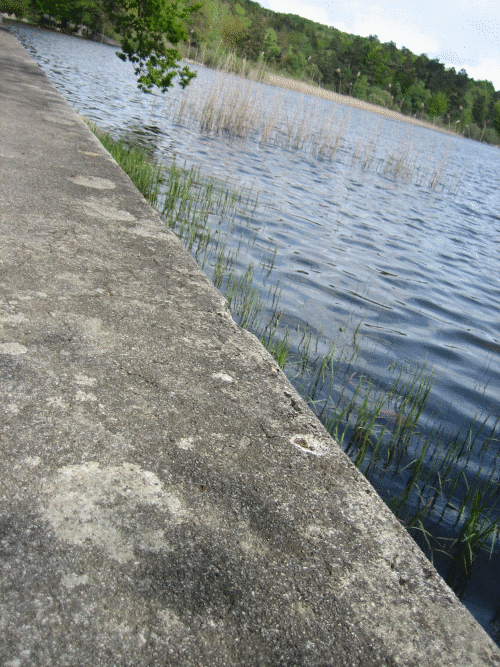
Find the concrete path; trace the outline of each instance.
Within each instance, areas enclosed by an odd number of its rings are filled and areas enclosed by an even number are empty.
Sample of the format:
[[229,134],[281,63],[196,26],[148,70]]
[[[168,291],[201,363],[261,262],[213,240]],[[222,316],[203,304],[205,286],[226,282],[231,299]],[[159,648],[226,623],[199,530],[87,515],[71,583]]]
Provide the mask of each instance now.
[[3,667],[40,666],[265,666],[474,666],[500,664],[500,651],[463,607],[369,485],[319,423],[256,339],[236,326],[225,309],[223,299],[128,179],[13,36],[0,30],[0,337],[1,429],[0,498],[0,663]]

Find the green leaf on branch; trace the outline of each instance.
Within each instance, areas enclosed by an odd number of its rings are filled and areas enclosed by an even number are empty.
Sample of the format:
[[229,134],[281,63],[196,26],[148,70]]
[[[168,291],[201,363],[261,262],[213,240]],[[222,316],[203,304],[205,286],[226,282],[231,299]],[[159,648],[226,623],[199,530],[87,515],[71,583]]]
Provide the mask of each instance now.
[[190,14],[201,8],[202,4],[189,4],[184,0],[124,0],[118,3],[110,3],[111,7],[108,14],[121,38],[121,52],[116,54],[123,60],[128,60],[133,63],[139,89],[150,94],[154,86],[164,92],[173,85],[174,78],[178,76],[181,87],[185,88],[196,74],[187,67],[181,67],[179,63],[181,56],[176,46],[180,42],[189,39],[185,24]]

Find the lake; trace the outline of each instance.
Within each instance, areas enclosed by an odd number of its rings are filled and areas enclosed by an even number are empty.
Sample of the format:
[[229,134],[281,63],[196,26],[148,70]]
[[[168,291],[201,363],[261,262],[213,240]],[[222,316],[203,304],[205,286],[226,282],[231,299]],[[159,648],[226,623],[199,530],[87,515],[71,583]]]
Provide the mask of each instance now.
[[[158,159],[196,167],[206,173],[251,189],[260,201],[248,222],[241,221],[238,239],[248,236],[248,242],[234,262],[235,268],[243,273],[250,262],[257,264],[264,248],[277,245],[272,276],[282,285],[280,328],[289,330],[293,349],[297,350],[305,327],[314,332],[317,355],[326,354],[332,340],[340,350],[358,345],[348,392],[355,394],[357,378],[366,377],[379,387],[389,387],[394,363],[412,372],[425,361],[434,383],[418,425],[423,434],[439,423],[442,444],[452,440],[459,428],[470,445],[466,473],[458,485],[463,491],[485,478],[491,480],[490,519],[498,520],[498,442],[494,424],[500,413],[500,151],[495,147],[448,135],[331,102],[253,82],[197,66],[198,75],[185,92],[176,88],[164,95],[145,95],[137,89],[131,65],[117,59],[114,48],[18,24],[9,26],[72,106],[115,137],[138,142],[152,149]],[[490,635],[499,642],[500,550],[497,540],[490,561],[484,554],[475,561],[473,573],[461,586],[461,599]],[[255,115],[245,118],[250,130],[246,138],[199,130],[209,92],[215,90],[220,99],[232,89],[253,94]],[[403,492],[409,476],[390,478],[380,469],[369,478],[382,496]],[[447,501],[441,501],[445,536],[464,520]],[[436,554],[435,566],[446,575],[446,559]],[[417,454],[408,450],[403,453],[403,463],[410,463]]]

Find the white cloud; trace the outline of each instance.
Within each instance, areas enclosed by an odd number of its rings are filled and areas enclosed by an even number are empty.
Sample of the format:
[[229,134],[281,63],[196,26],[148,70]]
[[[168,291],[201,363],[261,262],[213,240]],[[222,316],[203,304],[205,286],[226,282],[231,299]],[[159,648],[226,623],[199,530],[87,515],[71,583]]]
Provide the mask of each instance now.
[[416,54],[427,53],[439,50],[439,41],[430,33],[423,32],[414,26],[393,21],[384,17],[376,18],[357,18],[354,24],[352,32],[365,37],[376,34],[381,42],[385,42],[394,41],[399,48],[404,46]]
[[465,65],[464,68],[469,76],[470,77],[476,80],[487,80],[492,82],[496,90],[500,90],[500,63],[497,57],[484,57],[480,56],[478,64],[473,66]]
[[429,30],[429,26],[422,23],[421,17],[410,4],[402,4],[381,3],[351,2],[348,12],[344,7],[342,12],[345,16],[345,20],[340,24],[335,20],[334,26],[344,31],[363,36],[376,35],[382,43],[393,41],[400,48],[404,46],[417,54],[438,50],[440,42],[437,33]]

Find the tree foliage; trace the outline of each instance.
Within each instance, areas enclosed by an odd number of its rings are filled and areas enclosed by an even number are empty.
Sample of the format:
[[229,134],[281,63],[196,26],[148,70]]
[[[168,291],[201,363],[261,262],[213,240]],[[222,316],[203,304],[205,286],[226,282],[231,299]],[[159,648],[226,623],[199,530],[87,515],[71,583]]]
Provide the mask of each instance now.
[[27,0],[0,0],[0,13],[5,13],[10,15],[14,14],[18,19],[24,18],[28,12],[28,5]]
[[439,90],[431,97],[428,114],[431,119],[445,115],[448,105],[448,100],[446,94]]
[[133,63],[135,73],[138,78],[138,87],[144,92],[150,92],[154,85],[164,92],[173,85],[173,79],[178,75],[180,87],[185,88],[196,74],[186,66],[180,67],[179,62],[181,55],[176,47],[179,42],[189,39],[185,23],[191,13],[201,8],[202,4],[188,4],[183,0],[122,0],[115,3],[106,3],[106,11],[121,36],[121,52],[117,54],[124,61],[128,60]]
[[247,31],[247,26],[245,22],[241,17],[228,14],[224,19],[220,27],[220,33],[225,46],[234,49],[241,42],[243,37]]
[[494,108],[494,116],[493,123],[495,128],[500,135],[500,100],[495,103]]
[[84,24],[90,28],[94,37],[97,32],[105,14],[105,6],[107,3],[103,0],[34,0],[34,4],[36,9],[40,15],[46,14],[60,21],[62,29],[68,30],[70,25]]

